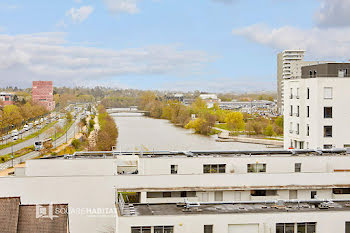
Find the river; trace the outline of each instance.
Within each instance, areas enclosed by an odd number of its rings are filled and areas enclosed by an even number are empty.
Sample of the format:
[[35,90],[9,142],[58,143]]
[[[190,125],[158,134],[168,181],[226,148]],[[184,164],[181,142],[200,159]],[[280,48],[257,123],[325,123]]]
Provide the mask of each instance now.
[[216,142],[217,135],[210,136],[206,136],[195,134],[190,130],[175,126],[167,120],[149,118],[136,113],[119,113],[110,115],[115,119],[119,132],[119,136],[117,140],[117,149],[122,151],[147,150],[153,151],[166,150],[174,151],[197,150],[257,150],[266,149],[265,145],[254,144],[234,142]]

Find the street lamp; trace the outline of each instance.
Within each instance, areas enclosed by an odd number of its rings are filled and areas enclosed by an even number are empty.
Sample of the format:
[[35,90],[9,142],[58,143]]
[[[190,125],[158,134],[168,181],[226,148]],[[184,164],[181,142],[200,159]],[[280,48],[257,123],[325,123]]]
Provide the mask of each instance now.
[[11,152],[12,152],[11,156],[12,162],[12,167],[14,167],[14,160],[13,147],[13,140],[12,138]]

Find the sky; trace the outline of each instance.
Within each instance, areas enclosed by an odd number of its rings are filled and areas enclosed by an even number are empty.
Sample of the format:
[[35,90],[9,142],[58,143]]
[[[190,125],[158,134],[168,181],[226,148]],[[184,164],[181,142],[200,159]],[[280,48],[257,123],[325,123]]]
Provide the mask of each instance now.
[[82,86],[86,87],[101,86],[120,88],[153,89],[179,91],[237,92],[276,91],[276,57],[278,52],[287,49],[306,49],[306,60],[347,61],[350,57],[350,0],[344,0],[49,0],[0,0],[0,86],[30,87],[33,80],[53,80],[55,86]]

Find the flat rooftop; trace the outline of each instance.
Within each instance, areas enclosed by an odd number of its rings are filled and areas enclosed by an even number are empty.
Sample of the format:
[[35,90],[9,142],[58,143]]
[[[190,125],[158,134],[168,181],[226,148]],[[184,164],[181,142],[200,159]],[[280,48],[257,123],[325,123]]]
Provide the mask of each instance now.
[[146,216],[179,215],[187,215],[210,214],[229,214],[258,213],[281,212],[304,212],[327,211],[350,211],[350,201],[336,201],[332,202],[324,201],[326,202],[320,201],[304,202],[300,202],[264,203],[260,202],[256,203],[239,203],[235,204],[231,203],[205,204],[201,204],[197,207],[192,207],[186,208],[185,203],[171,204],[133,204],[133,208],[135,211],[131,214],[127,211],[120,216]]
[[277,157],[300,156],[346,156],[350,155],[350,150],[342,149],[330,149],[326,150],[274,150],[252,151],[186,151],[149,151],[145,152],[135,151],[124,152],[116,151],[105,151],[83,152],[77,152],[72,155],[53,156],[42,158],[40,159],[106,159],[110,159],[117,158],[117,156],[129,156],[133,155],[142,158],[183,157],[234,157],[269,156]]

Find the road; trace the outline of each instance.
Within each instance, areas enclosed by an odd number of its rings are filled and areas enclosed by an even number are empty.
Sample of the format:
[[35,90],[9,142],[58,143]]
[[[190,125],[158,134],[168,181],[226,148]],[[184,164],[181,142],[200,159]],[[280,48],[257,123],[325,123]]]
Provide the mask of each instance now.
[[[21,163],[25,161],[36,157],[40,155],[40,153],[36,151],[34,151],[17,158],[8,161],[4,163],[0,164],[0,170],[4,170],[12,166],[14,166]],[[67,139],[73,138],[76,132],[77,133],[78,132],[77,127],[79,120],[76,120],[68,130],[67,133]],[[56,140],[53,144],[54,148],[56,145],[57,147],[65,143],[66,143],[66,134],[64,134],[64,135]],[[34,141],[33,141],[31,145],[33,145]]]

